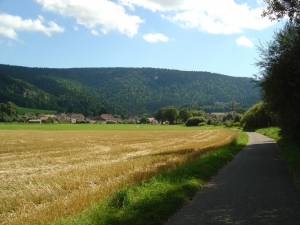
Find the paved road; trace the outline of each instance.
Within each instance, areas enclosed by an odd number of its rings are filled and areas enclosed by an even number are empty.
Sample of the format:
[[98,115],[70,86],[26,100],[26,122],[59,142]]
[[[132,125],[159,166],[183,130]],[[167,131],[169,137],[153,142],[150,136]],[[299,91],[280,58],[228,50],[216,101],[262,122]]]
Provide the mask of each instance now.
[[286,224],[291,225],[300,225],[300,190],[296,185],[291,174],[280,157],[276,144],[273,140],[257,133],[249,132],[249,142],[245,149],[243,150],[213,178],[209,184],[201,189],[196,196],[173,217],[165,225],[171,225],[216,224],[242,224],[244,225],[253,224],[257,225],[262,224],[282,225]]

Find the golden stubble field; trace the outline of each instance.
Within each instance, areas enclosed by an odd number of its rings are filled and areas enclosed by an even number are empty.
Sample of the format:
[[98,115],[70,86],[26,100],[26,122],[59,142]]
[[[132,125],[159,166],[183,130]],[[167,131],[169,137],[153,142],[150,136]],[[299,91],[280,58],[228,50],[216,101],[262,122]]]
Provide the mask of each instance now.
[[23,224],[44,224],[48,221],[55,221],[64,217],[77,214],[90,207],[96,202],[100,201],[122,185],[147,179],[158,172],[174,168],[180,164],[193,160],[205,152],[219,147],[229,142],[236,137],[237,133],[229,130],[169,131],[31,131],[0,130],[0,224],[6,225]]

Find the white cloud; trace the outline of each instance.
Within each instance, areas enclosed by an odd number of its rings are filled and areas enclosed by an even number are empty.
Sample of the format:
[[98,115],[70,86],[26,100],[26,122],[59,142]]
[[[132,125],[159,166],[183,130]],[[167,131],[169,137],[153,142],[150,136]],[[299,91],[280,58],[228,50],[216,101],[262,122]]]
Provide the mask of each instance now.
[[150,10],[154,12],[157,11],[165,11],[177,9],[184,1],[180,0],[118,0],[118,2],[122,5],[127,6],[131,9],[133,10],[135,5],[139,7],[142,7]]
[[169,38],[166,36],[160,33],[156,33],[154,34],[151,33],[143,35],[143,39],[147,41],[147,42],[154,43],[158,42],[160,41],[165,42],[169,41]]
[[131,37],[137,34],[139,26],[143,21],[140,17],[132,15],[126,14],[124,7],[113,2],[108,0],[84,0],[86,1],[78,0],[36,0],[36,2],[42,5],[45,10],[55,12],[67,17],[71,17],[76,18],[77,24],[85,26],[89,29],[93,30],[97,27],[100,27],[100,30],[105,34],[113,30],[116,30]]
[[250,41],[247,37],[243,36],[242,36],[240,37],[237,39],[236,38],[236,43],[240,46],[245,46],[251,48],[255,45],[251,42],[251,39]]
[[257,0],[257,4],[264,4],[264,1],[262,0]]
[[7,14],[0,14],[0,36],[3,36],[12,39],[18,40],[18,36],[17,32],[19,31],[36,32],[42,32],[49,36],[50,36],[55,32],[62,32],[65,30],[52,21],[48,22],[48,27],[43,24],[45,21],[43,17],[39,15],[38,19],[34,20],[29,19],[25,20],[18,16],[15,16]]
[[136,6],[148,9],[154,12],[159,11],[163,12],[162,17],[187,29],[199,29],[200,31],[215,34],[227,34],[242,33],[245,29],[258,30],[262,30],[274,24],[267,19],[261,17],[263,7],[251,8],[247,3],[239,4],[232,0],[158,0],[119,0],[119,3],[125,6],[130,6],[132,9]]
[[91,30],[91,33],[94,35],[99,36],[99,33],[97,31],[93,30]]

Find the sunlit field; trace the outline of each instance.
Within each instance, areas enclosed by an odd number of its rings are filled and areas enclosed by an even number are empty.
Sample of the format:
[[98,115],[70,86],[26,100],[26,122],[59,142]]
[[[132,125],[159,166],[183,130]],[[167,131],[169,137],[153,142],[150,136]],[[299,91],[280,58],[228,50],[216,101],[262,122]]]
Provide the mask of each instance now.
[[156,173],[174,168],[180,164],[191,161],[206,151],[215,149],[231,141],[237,136],[236,132],[229,130],[206,130],[146,131],[136,130],[128,131],[62,130],[4,130],[0,128],[0,224],[43,224],[56,221],[62,218],[78,214],[108,196],[115,190],[122,185],[148,179]]

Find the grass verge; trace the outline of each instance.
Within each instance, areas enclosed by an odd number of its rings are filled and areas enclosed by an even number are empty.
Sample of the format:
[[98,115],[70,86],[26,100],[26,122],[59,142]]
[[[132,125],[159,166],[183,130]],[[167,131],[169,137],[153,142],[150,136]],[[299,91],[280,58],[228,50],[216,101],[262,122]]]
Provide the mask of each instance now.
[[87,130],[106,131],[138,131],[163,131],[186,130],[199,130],[226,129],[221,126],[206,126],[200,127],[196,126],[192,127],[188,127],[184,125],[162,125],[140,124],[88,124],[90,123],[82,124],[40,124],[18,123],[0,123],[0,130],[36,130],[55,131],[74,130],[83,131]]
[[101,225],[118,224],[127,225],[132,224],[139,225],[162,224],[171,216],[198,191],[201,186],[208,182],[213,175],[239,152],[248,142],[248,137],[245,133],[241,132],[237,138],[232,142],[224,146],[219,149],[205,154],[195,161],[190,163],[181,165],[175,169],[160,174],[153,177],[147,181],[140,182],[139,184],[129,184],[119,189],[112,195],[106,198],[106,200],[95,205],[90,209],[75,218],[70,218],[66,220],[55,223],[60,225],[75,224],[94,224]]
[[292,170],[298,182],[300,182],[300,143],[293,140],[288,139],[280,135],[280,128],[276,127],[272,127],[270,128],[265,128],[256,130],[256,132],[260,133],[269,137],[275,140],[276,140],[278,146],[282,154],[283,159],[284,159]]

